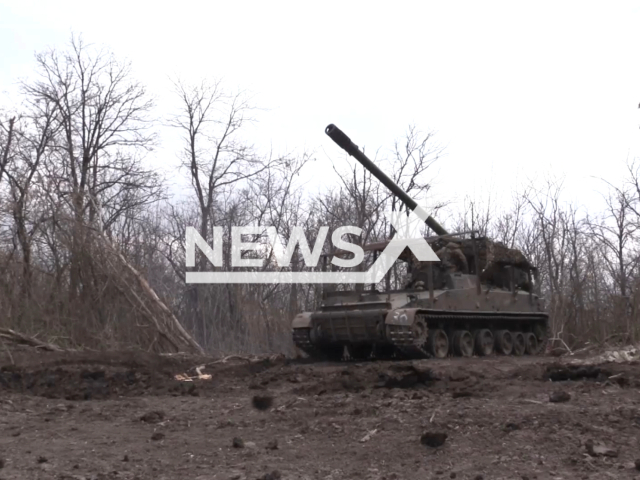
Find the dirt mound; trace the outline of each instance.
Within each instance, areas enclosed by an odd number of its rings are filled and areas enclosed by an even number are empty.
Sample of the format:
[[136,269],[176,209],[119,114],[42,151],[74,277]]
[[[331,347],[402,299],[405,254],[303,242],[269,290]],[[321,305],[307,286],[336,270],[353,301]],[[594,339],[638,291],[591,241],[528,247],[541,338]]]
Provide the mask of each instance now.
[[168,373],[159,373],[142,369],[128,369],[124,370],[102,369],[47,368],[31,370],[7,367],[3,367],[0,371],[0,384],[4,389],[17,393],[36,395],[48,398],[58,398],[70,400],[82,400],[105,399],[126,396],[139,396],[152,394],[197,395],[198,391],[195,383],[181,382],[176,380]]
[[599,366],[587,366],[573,365],[554,364],[547,366],[544,377],[545,380],[558,381],[575,381],[585,379],[600,381],[604,381],[611,375],[610,371]]
[[[273,367],[286,365],[287,361],[280,359],[241,360],[229,362],[214,358],[188,355],[164,356],[143,352],[72,352],[32,353],[0,359],[0,390],[49,398],[57,398],[71,400],[86,400],[153,395],[169,395],[174,396],[189,395],[196,396],[203,392],[218,392],[239,380],[259,377]],[[207,380],[199,380],[197,369],[207,374]],[[190,377],[196,381],[182,381]],[[176,376],[184,378],[179,381]]]
[[107,351],[103,352],[89,351],[44,352],[31,348],[21,348],[13,351],[11,357],[5,352],[0,353],[0,366],[17,366],[21,368],[49,368],[80,365],[89,366],[103,366],[127,368],[132,369],[141,368],[153,370],[165,370],[180,369],[184,363],[193,365],[197,362],[208,360],[201,357],[183,355],[177,356],[159,355],[142,351]]
[[552,364],[547,366],[542,377],[544,381],[561,382],[571,381],[578,382],[586,382],[605,385],[610,384],[614,384],[623,387],[640,387],[640,370],[636,362],[623,364],[619,363],[611,363],[599,365],[561,364]]
[[304,395],[320,395],[328,393],[345,392],[357,393],[369,389],[376,389],[380,388],[393,389],[397,388],[402,389],[424,388],[433,384],[438,378],[429,368],[419,367],[411,364],[400,363],[389,365],[385,364],[377,365],[361,365],[340,367],[327,372],[318,379],[300,374],[288,379],[289,382],[302,384],[290,390],[295,394]]

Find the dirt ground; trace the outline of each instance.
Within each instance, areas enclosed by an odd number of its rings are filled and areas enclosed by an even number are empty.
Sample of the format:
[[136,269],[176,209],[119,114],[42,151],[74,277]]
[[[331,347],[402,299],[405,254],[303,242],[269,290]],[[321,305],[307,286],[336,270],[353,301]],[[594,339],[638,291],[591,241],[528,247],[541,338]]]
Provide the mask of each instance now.
[[[285,479],[615,479],[640,478],[635,462],[640,456],[638,441],[640,430],[640,364],[606,364],[593,367],[568,367],[564,359],[503,357],[350,364],[314,364],[275,358],[250,364],[241,361],[211,364],[215,359],[182,357],[178,359],[130,353],[90,354],[45,354],[26,350],[0,359],[0,479],[261,479],[268,480]],[[175,374],[195,375],[194,366],[203,365],[211,380],[176,381]]]

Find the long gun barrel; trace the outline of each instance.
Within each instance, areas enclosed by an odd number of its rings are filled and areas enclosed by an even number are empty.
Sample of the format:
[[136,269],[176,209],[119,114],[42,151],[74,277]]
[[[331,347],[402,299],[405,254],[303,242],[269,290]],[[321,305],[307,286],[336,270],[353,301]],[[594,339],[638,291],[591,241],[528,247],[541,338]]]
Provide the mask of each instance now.
[[[326,127],[325,132],[334,142],[357,160],[406,205],[410,210],[415,210],[418,205],[414,200],[386,175],[354,144],[348,136],[332,123]],[[425,223],[438,235],[448,235],[449,233],[434,219],[430,216],[428,216]]]

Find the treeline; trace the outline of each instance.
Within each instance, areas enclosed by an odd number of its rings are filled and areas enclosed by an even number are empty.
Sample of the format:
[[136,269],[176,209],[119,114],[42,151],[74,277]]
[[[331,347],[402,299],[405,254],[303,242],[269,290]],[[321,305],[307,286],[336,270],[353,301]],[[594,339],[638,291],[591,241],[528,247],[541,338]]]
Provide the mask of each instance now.
[[[230,91],[221,82],[175,83],[171,93],[180,105],[168,118],[157,118],[155,105],[145,88],[132,77],[131,66],[108,51],[94,48],[74,37],[66,50],[48,50],[36,55],[35,78],[21,83],[19,109],[0,111],[0,325],[64,346],[76,348],[136,348],[167,350],[176,344],[166,326],[172,317],[208,352],[293,352],[289,325],[296,312],[316,308],[322,292],[322,285],[288,284],[197,285],[185,283],[185,228],[194,227],[211,244],[214,225],[224,227],[223,269],[230,267],[230,227],[246,225],[273,226],[287,243],[293,226],[302,226],[312,246],[319,227],[358,226],[363,234],[350,240],[362,244],[388,239],[394,233],[381,212],[402,207],[396,199],[357,163],[345,161],[334,185],[315,195],[306,194],[298,179],[312,157],[308,154],[275,155],[263,153],[244,138],[254,109],[243,94]],[[540,268],[539,283],[552,315],[552,332],[571,347],[590,341],[637,341],[638,229],[640,225],[640,190],[637,165],[631,163],[627,180],[620,185],[602,185],[607,193],[607,209],[592,216],[563,201],[560,183],[532,184],[516,195],[508,207],[490,208],[469,200],[461,209],[431,199],[429,169],[444,153],[432,135],[411,127],[379,164],[397,183],[419,201],[430,201],[430,208],[450,231],[476,230],[523,251]],[[189,184],[189,195],[177,201],[158,169],[147,167],[158,141],[157,120],[180,133],[182,151],[175,158]],[[293,252],[291,271],[305,268],[299,251]],[[403,271],[394,270],[390,286],[401,287]],[[199,254],[195,270],[211,270],[211,265]]]

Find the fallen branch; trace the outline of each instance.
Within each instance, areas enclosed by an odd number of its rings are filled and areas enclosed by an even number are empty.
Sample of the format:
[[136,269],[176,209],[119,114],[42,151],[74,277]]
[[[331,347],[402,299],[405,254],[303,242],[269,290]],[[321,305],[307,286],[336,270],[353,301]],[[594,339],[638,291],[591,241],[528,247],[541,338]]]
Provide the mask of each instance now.
[[554,337],[549,339],[549,343],[551,346],[552,342],[560,342],[564,347],[570,356],[571,355],[575,354],[572,351],[563,339],[558,336]]
[[[119,270],[121,274],[119,278],[123,283],[125,287],[129,288],[131,293],[135,299],[134,305],[141,307],[146,315],[154,324],[159,334],[172,344],[179,350],[184,348],[189,351],[203,355],[205,354],[204,350],[182,326],[175,316],[161,300],[145,279],[125,258],[111,242],[102,234],[101,236],[103,241],[111,250],[115,257],[118,261],[118,265],[113,265],[115,273]],[[129,272],[137,282],[140,292],[149,302],[148,307],[145,303],[142,296],[137,294],[135,286],[126,280],[122,267]],[[153,308],[157,313],[152,313],[149,307]]]
[[65,350],[53,344],[44,342],[39,340],[14,331],[14,330],[4,328],[0,328],[0,338],[5,339],[17,344],[25,345],[37,348],[42,350],[60,352]]
[[101,215],[101,207],[94,197],[89,197],[97,211],[98,228],[96,230],[97,238],[105,248],[106,257],[105,262],[116,285],[133,307],[139,310],[154,326],[159,338],[165,341],[171,349],[204,355],[205,351],[198,343],[184,328],[172,312],[160,298],[144,277],[125,257],[114,243],[105,235]]
[[15,362],[10,350],[9,349],[4,341],[4,340],[0,335],[0,340],[2,343],[2,344],[8,355],[12,365],[15,365]]
[[239,360],[248,363],[255,363],[267,360],[273,362],[284,359],[286,357],[282,354],[273,354],[268,356],[261,356],[253,355],[249,356],[233,355],[229,355],[222,358],[206,364],[206,365],[225,364],[232,360]]
[[581,353],[585,353],[596,349],[599,348],[597,345],[589,345],[587,346],[574,351],[573,354],[576,355]]
[[219,363],[225,364],[229,362],[231,360],[240,360],[249,363],[253,363],[260,360],[258,360],[258,359],[245,356],[237,355],[229,355],[227,356],[212,362],[207,363],[206,365],[208,365],[221,364]]

